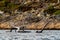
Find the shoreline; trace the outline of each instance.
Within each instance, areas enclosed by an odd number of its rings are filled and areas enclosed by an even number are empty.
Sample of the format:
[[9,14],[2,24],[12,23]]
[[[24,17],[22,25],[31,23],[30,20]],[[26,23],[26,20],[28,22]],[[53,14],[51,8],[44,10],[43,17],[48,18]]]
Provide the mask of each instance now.
[[[53,28],[49,29],[48,27],[47,29],[45,28],[44,30],[60,30],[60,27],[59,29]],[[12,28],[0,28],[0,30],[10,30]],[[43,29],[23,29],[26,30],[41,30]],[[23,30],[22,28],[21,30]]]

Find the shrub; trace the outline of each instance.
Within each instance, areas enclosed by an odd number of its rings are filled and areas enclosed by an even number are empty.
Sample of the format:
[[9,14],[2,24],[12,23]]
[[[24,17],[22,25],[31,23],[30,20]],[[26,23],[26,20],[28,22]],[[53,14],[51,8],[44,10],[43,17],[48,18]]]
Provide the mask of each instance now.
[[60,15],[60,10],[56,10],[58,11],[54,12],[55,15]]

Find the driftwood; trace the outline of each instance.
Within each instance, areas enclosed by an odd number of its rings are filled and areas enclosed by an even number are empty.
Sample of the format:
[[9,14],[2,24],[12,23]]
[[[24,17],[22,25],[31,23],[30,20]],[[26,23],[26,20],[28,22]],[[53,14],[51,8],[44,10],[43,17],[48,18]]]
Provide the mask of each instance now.
[[40,30],[42,31],[36,31],[36,33],[42,33],[46,26],[52,21],[54,22],[55,20],[54,16],[52,16],[46,19],[46,23],[42,29]]
[[42,31],[36,31],[36,33],[42,33],[45,28],[49,23],[50,22],[52,21],[48,21],[41,30]]

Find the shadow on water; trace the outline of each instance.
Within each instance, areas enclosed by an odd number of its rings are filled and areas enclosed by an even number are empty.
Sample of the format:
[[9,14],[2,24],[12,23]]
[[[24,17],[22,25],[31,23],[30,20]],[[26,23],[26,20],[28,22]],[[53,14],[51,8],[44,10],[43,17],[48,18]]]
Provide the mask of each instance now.
[[18,33],[31,33],[31,31],[18,31]]

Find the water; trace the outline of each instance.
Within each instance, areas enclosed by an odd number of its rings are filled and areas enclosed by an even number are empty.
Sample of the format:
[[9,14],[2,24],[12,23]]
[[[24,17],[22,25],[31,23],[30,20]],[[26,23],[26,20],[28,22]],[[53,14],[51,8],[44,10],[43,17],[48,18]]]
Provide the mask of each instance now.
[[9,32],[9,30],[0,30],[0,40],[60,40],[60,30],[44,30],[43,33],[35,33],[35,30],[28,30],[32,32],[30,33],[20,33],[16,32],[12,31],[14,32]]

